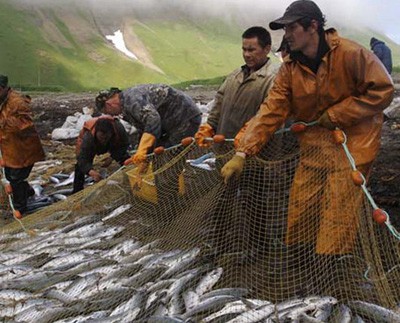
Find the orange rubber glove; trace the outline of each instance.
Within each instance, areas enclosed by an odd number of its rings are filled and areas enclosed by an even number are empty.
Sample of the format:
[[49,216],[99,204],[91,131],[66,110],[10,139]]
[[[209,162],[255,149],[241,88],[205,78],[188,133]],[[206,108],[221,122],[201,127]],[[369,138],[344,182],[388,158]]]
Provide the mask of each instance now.
[[245,163],[245,158],[238,155],[234,155],[232,159],[225,164],[221,170],[221,174],[224,179],[224,183],[227,184],[231,178],[239,178],[241,174],[243,171]]
[[212,143],[212,141],[207,141],[204,139],[208,138],[212,138],[215,134],[215,132],[211,125],[210,125],[207,123],[200,125],[199,129],[195,135],[195,140],[199,147],[206,148],[210,147]]
[[236,135],[234,139],[234,147],[237,148],[239,147],[239,143],[245,132],[247,128],[248,124],[248,122],[244,124],[244,125],[239,131]]
[[154,135],[144,132],[140,140],[139,146],[136,152],[132,157],[132,160],[133,164],[137,165],[145,161],[146,161],[148,152],[153,146],[156,140],[156,138]]
[[331,120],[327,111],[325,111],[320,117],[318,120],[318,125],[325,128],[329,130],[335,130],[336,126]]

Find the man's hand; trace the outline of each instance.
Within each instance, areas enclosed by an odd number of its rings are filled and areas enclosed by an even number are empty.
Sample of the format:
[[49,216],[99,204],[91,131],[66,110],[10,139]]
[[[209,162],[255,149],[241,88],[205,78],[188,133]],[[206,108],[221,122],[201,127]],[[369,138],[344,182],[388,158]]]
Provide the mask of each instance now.
[[139,143],[139,146],[135,154],[131,157],[132,161],[133,164],[137,165],[146,161],[147,159],[147,154],[154,144],[156,140],[155,136],[149,133],[144,132],[142,136]]
[[207,141],[204,139],[213,137],[215,133],[213,129],[210,124],[205,123],[205,124],[200,125],[199,129],[195,135],[194,138],[199,147],[206,148],[210,147],[212,143],[212,141]]
[[134,165],[138,165],[146,161],[147,159],[147,153],[144,153],[140,151],[136,152],[131,158]]
[[89,171],[88,175],[92,177],[95,182],[98,182],[103,179],[100,173],[95,170],[94,171],[93,169]]
[[243,170],[245,162],[245,158],[237,155],[236,154],[233,158],[224,165],[221,171],[221,174],[224,179],[224,183],[227,184],[231,178],[239,178]]
[[329,130],[335,130],[336,126],[331,120],[327,111],[325,111],[320,117],[318,120],[318,125],[325,128]]

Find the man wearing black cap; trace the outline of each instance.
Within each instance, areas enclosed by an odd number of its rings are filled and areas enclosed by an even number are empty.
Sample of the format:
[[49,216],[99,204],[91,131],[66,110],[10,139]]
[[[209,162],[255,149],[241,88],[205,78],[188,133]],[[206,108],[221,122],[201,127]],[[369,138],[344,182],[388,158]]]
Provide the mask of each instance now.
[[2,162],[5,172],[6,179],[9,181],[12,188],[13,201],[14,209],[24,213],[26,208],[28,196],[35,194],[33,190],[28,183],[27,179],[35,162],[44,160],[45,156],[40,140],[33,122],[30,104],[30,98],[17,93],[8,86],[8,77],[4,75],[0,75],[0,145],[2,158]]
[[[339,175],[333,166],[337,145],[323,138],[331,138],[329,131],[339,127],[347,136],[347,144],[358,170],[367,176],[379,149],[384,110],[390,103],[393,97],[394,87],[390,77],[376,56],[367,49],[352,41],[339,37],[335,29],[324,30],[325,18],[318,6],[313,1],[300,0],[292,3],[286,10],[282,17],[271,22],[269,26],[273,30],[284,29],[291,52],[280,68],[273,87],[262,104],[258,113],[251,121],[236,150],[236,154],[223,168],[221,172],[226,184],[232,178],[240,176],[243,170],[246,158],[257,154],[290,114],[296,121],[308,122],[317,121],[319,126],[310,127],[298,135],[301,154],[290,194],[286,240],[287,246],[302,245],[314,245],[316,254],[325,260],[340,255],[351,253],[354,248],[359,223],[358,212],[348,212],[355,209],[353,205],[349,206],[349,192],[345,187],[328,187],[333,183],[337,183]],[[331,157],[316,159],[309,151],[317,151]],[[319,210],[318,215],[312,224],[310,210]],[[348,183],[350,169],[340,183]],[[362,200],[360,195],[357,200]]]

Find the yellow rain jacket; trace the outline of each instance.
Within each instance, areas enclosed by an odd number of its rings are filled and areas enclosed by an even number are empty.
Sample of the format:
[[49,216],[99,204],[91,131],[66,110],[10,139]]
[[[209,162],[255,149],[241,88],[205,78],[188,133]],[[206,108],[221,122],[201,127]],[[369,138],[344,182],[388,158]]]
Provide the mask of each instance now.
[[[376,56],[365,48],[349,40],[339,37],[334,29],[329,29],[324,33],[330,50],[323,58],[316,74],[300,63],[289,58],[282,64],[272,88],[256,116],[252,118],[237,150],[245,153],[250,156],[257,154],[290,114],[296,121],[310,122],[318,119],[323,112],[327,111],[331,120],[347,134],[348,146],[357,166],[367,175],[369,170],[369,166],[378,153],[383,119],[383,111],[392,101],[394,90],[392,80]],[[288,230],[286,240],[287,244],[315,241],[317,254],[340,254],[352,251],[358,224],[358,216],[353,207],[343,205],[346,201],[345,195],[350,196],[346,186],[336,187],[335,194],[328,196],[332,191],[332,179],[337,178],[328,172],[333,170],[333,163],[338,147],[333,140],[322,140],[327,137],[328,130],[314,125],[298,135],[301,158],[292,187],[289,205]],[[306,227],[313,212],[321,212],[317,223],[316,237],[311,236],[313,231]],[[350,170],[348,169],[345,181],[350,180]],[[314,208],[309,205],[313,203],[318,204]],[[359,196],[354,200],[362,201]],[[337,186],[340,181],[335,180]],[[346,212],[342,210],[354,210]]]
[[6,167],[15,168],[23,168],[34,164],[34,163],[45,159],[45,155],[38,135],[32,119],[32,115],[30,105],[30,99],[21,95],[10,89],[6,99],[0,106],[0,144],[2,156]]

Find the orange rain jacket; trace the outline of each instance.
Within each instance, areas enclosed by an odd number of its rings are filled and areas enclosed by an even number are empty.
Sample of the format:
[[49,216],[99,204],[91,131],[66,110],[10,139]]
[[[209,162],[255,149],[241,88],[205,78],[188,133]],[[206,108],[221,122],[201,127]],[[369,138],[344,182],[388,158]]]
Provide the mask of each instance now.
[[[283,123],[289,114],[296,121],[310,122],[316,120],[326,111],[333,122],[347,134],[347,144],[358,168],[367,177],[372,162],[378,153],[383,117],[382,111],[389,105],[393,97],[394,89],[390,76],[374,54],[354,42],[339,37],[334,29],[326,30],[326,39],[330,49],[323,58],[316,75],[307,67],[296,61],[288,59],[282,64],[269,95],[262,104],[258,113],[250,122],[237,150],[250,155],[257,154],[272,135]],[[314,126],[298,134],[300,149],[300,159],[290,193],[286,239],[287,244],[315,242],[317,254],[345,254],[353,250],[359,224],[359,210],[362,200],[361,189],[353,185],[350,178],[351,169],[348,162],[338,160],[338,146],[325,128]]]
[[0,135],[1,141],[0,143],[2,156],[6,167],[15,168],[23,168],[34,164],[34,163],[45,159],[45,155],[36,129],[33,123],[32,114],[30,106],[30,99],[10,89],[6,99],[0,106]]
[[[238,150],[250,155],[257,154],[275,131],[282,125],[289,114],[297,121],[310,122],[316,120],[323,112],[327,111],[331,120],[348,135],[348,146],[357,164],[363,164],[373,161],[377,154],[380,144],[381,129],[383,121],[383,110],[389,105],[393,98],[394,89],[392,81],[383,66],[375,55],[363,47],[349,40],[339,37],[334,29],[328,29],[325,34],[330,50],[323,58],[316,75],[308,68],[298,62],[288,59],[282,64],[269,95],[262,104],[259,111],[249,124],[246,133],[242,138]],[[300,144],[319,146],[321,143],[318,139],[321,133],[326,130],[319,127],[313,127],[299,135]]]

